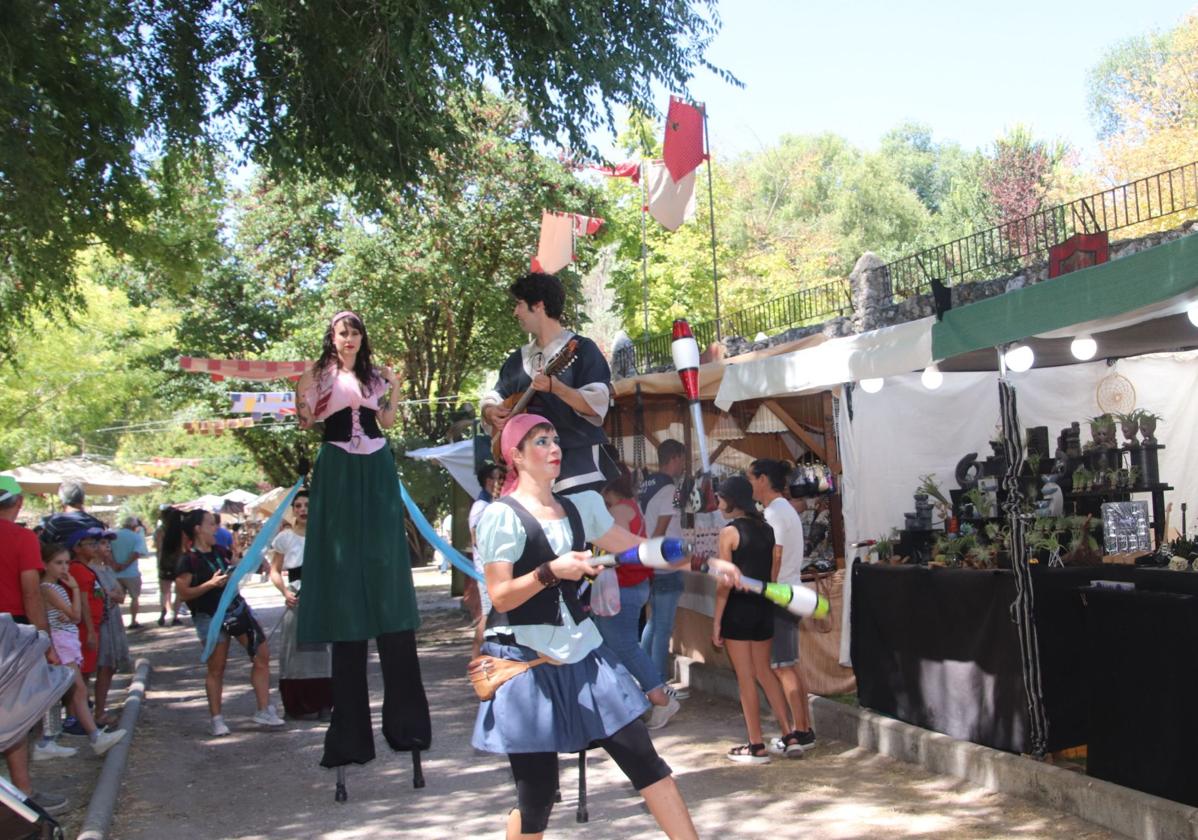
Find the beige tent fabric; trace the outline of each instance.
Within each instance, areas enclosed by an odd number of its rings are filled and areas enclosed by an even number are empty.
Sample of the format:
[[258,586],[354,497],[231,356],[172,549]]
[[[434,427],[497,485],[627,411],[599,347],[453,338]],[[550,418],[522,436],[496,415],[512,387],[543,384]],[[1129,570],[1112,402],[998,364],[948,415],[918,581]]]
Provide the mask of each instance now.
[[[845,571],[841,568],[826,579],[831,609],[827,620],[821,622],[806,618],[800,623],[800,668],[809,693],[821,696],[851,693],[856,691],[855,675],[852,669],[840,665],[841,619],[843,604]],[[818,632],[825,628],[828,632]]]
[[[700,400],[706,402],[714,399],[726,369],[730,366],[738,365],[813,347],[828,341],[822,334],[816,334],[795,341],[701,365],[699,369]],[[676,372],[670,371],[662,373],[653,373],[616,380],[612,383],[615,398],[634,396],[638,383],[644,395],[683,395],[681,382]]]
[[107,495],[119,496],[144,494],[165,486],[165,482],[144,476],[127,473],[109,465],[83,456],[44,462],[21,467],[2,473],[14,477],[25,492],[30,494],[55,493],[64,481],[71,480],[80,482],[88,496]]

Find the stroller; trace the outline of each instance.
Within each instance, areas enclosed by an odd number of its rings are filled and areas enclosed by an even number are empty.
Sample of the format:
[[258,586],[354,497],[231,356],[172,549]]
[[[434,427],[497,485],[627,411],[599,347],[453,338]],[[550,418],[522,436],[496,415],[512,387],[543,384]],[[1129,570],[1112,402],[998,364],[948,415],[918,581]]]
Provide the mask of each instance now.
[[[0,708],[7,710],[0,724],[0,749],[8,749],[25,738],[51,705],[58,701],[71,685],[73,677],[69,668],[47,664],[45,657],[50,642],[32,627],[18,624],[7,614],[0,614]],[[62,838],[64,834],[55,820],[35,803],[7,781],[0,779],[0,837],[25,839]]]

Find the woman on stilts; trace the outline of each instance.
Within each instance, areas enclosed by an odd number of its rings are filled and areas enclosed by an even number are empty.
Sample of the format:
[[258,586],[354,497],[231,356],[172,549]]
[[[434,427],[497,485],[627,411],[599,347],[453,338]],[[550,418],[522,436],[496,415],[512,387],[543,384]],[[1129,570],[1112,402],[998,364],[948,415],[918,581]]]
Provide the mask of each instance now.
[[[588,561],[587,542],[617,553],[646,541],[615,525],[599,494],[589,490],[566,497],[551,492],[561,468],[562,454],[554,426],[542,416],[526,414],[509,419],[501,434],[501,447],[509,470],[504,495],[485,511],[476,532],[492,606],[482,653],[502,659],[531,663],[543,655],[550,658],[501,684],[492,698],[481,703],[472,740],[474,748],[508,755],[519,803],[507,818],[507,838],[540,838],[547,826],[558,783],[558,752],[578,752],[594,742],[606,749],[644,798],[659,826],[670,838],[697,838],[696,830],[669,768],[656,751],[641,716],[650,706],[644,694],[616,655],[605,646],[594,622],[583,613],[576,594],[580,578],[599,572]],[[729,584],[739,583],[734,565],[713,561]]]
[[381,430],[395,424],[399,398],[399,378],[389,369],[372,366],[369,340],[363,320],[353,312],[341,311],[328,323],[319,360],[301,379],[297,388],[297,414],[302,428],[323,421],[324,437],[311,480],[309,520],[303,558],[303,595],[298,604],[297,638],[300,644],[332,642],[332,717],[320,765],[338,769],[337,801],[345,801],[344,765],[369,763],[375,756],[366,665],[368,639],[375,638],[384,680],[382,733],[393,750],[413,752],[413,786],[424,787],[419,754],[431,745],[431,724],[416,651],[415,632],[419,622],[394,458]]

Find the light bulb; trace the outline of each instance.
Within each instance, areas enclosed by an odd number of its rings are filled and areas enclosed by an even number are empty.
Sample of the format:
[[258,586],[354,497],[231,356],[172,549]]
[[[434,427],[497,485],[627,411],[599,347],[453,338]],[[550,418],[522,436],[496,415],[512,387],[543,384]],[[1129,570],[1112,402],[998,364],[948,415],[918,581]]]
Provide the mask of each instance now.
[[1097,343],[1089,334],[1080,334],[1071,342],[1070,349],[1071,353],[1077,360],[1084,361],[1092,359],[1095,355],[1097,351]]
[[1198,301],[1190,303],[1187,309],[1187,315],[1189,319],[1194,326],[1198,327]]
[[1010,370],[1017,373],[1021,373],[1030,369],[1034,363],[1034,352],[1030,346],[1023,344],[1015,344],[1010,347],[1004,355],[1005,363]]
[[863,391],[870,394],[879,392],[883,388],[884,382],[884,378],[867,378],[859,380],[859,385]]
[[943,384],[943,375],[936,364],[932,364],[925,368],[921,376],[921,381],[925,388],[932,390],[938,389]]

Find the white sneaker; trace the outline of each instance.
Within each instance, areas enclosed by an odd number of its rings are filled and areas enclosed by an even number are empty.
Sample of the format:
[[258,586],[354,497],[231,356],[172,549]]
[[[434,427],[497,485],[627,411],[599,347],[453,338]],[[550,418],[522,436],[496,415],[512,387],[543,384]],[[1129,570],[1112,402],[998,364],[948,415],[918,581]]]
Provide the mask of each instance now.
[[676,688],[668,684],[663,687],[665,691],[669,696],[679,700],[684,700],[690,698],[690,691],[685,687],[680,687]]
[[92,749],[97,756],[101,756],[118,743],[124,738],[126,731],[122,729],[116,729],[116,730],[100,732],[97,738],[92,744]]
[[213,737],[222,737],[230,734],[230,730],[224,721],[223,716],[218,715],[211,718],[210,733]]
[[664,706],[655,706],[651,709],[649,717],[645,727],[650,730],[655,730],[665,727],[673,716],[680,710],[681,706],[679,702],[672,697],[668,697],[668,703]]
[[76,755],[77,749],[60,745],[52,740],[44,745],[40,744],[35,744],[32,757],[34,761],[42,761],[57,758],[66,758]]
[[273,705],[269,705],[264,709],[258,710],[252,717],[253,722],[263,726],[272,727],[285,726],[285,721],[277,715],[276,709]]
[[786,755],[786,746],[784,741],[780,737],[775,737],[766,742],[766,748],[769,753],[773,755]]

